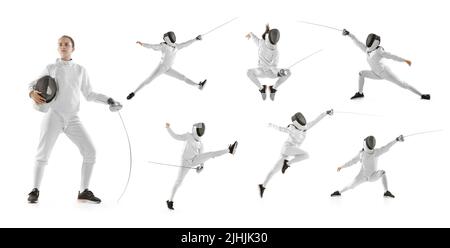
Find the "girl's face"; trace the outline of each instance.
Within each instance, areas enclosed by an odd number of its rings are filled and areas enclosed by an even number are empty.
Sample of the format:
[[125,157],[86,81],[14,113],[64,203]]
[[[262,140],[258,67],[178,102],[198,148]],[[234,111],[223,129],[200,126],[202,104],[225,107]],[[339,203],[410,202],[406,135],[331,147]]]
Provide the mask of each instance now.
[[59,52],[62,59],[66,60],[70,60],[71,58],[71,56],[74,50],[73,45],[70,39],[65,37],[62,38],[58,40],[58,52]]

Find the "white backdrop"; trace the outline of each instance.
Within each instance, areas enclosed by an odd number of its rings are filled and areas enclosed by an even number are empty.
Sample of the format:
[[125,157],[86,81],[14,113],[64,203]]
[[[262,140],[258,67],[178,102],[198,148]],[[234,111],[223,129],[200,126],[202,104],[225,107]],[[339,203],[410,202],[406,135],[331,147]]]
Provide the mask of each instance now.
[[[448,67],[449,21],[447,1],[181,1],[17,1],[0,1],[0,69],[2,87],[7,93],[2,96],[0,187],[0,227],[306,227],[350,227],[449,226],[449,190],[448,132],[417,136],[397,145],[379,160],[379,168],[387,171],[390,189],[398,198],[385,201],[381,182],[367,184],[347,193],[340,199],[330,199],[329,194],[351,182],[359,169],[359,164],[336,174],[336,168],[353,157],[361,147],[363,137],[375,135],[380,146],[401,134],[448,127]],[[103,201],[101,205],[80,204],[75,201],[80,179],[81,157],[76,147],[62,134],[58,140],[49,162],[41,189],[40,204],[28,205],[25,198],[32,187],[32,173],[42,114],[33,110],[27,91],[27,84],[37,77],[44,67],[57,59],[57,39],[64,34],[72,35],[76,43],[74,61],[86,67],[95,91],[110,95],[124,104],[123,113],[132,142],[134,164],[130,186],[120,204],[116,203],[128,176],[128,145],[117,114],[109,112],[107,106],[83,100],[80,115],[97,148],[97,161],[90,187]],[[306,20],[349,29],[362,40],[371,32],[381,35],[383,47],[388,51],[411,60],[413,67],[390,61],[386,62],[397,75],[433,98],[428,102],[386,81],[367,81],[364,101],[348,100],[357,91],[358,71],[368,68],[364,54],[347,38],[335,31],[298,23],[297,20]],[[257,47],[243,36],[250,31],[260,36],[266,23],[281,31],[280,50],[280,67],[287,66],[304,56],[319,49],[324,51],[294,67],[292,77],[278,90],[276,102],[261,101],[259,92],[246,75],[246,70],[257,66]],[[237,139],[241,143],[235,156],[228,155],[209,161],[201,174],[189,173],[175,200],[176,212],[169,212],[165,206],[178,169],[146,163],[150,160],[179,164],[184,144],[173,140],[164,128],[167,120],[178,133],[189,131],[193,123],[203,121],[207,127],[203,140],[206,150],[222,149]],[[326,118],[309,132],[302,148],[310,153],[310,159],[295,165],[284,175],[276,174],[261,201],[257,188],[279,157],[280,149],[287,136],[267,127],[269,121],[286,127],[293,113],[301,111],[309,121],[330,107],[336,110],[372,113],[381,117],[373,117],[338,114]],[[140,47],[134,42],[160,43],[164,32],[174,30],[179,41],[188,40],[236,16],[240,18],[178,53],[174,68],[196,81],[208,78],[208,83],[203,91],[166,76],[159,77],[128,102],[125,97],[150,74],[159,61],[160,53]],[[274,80],[263,80],[270,85]]]

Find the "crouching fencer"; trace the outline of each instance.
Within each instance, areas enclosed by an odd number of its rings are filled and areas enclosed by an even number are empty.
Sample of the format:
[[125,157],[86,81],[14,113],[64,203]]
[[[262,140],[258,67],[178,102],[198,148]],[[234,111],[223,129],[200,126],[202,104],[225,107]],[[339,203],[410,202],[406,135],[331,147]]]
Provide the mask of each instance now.
[[349,167],[357,163],[357,162],[361,162],[361,169],[359,173],[351,184],[345,187],[341,191],[336,191],[330,196],[333,197],[341,196],[341,194],[360,185],[361,184],[367,182],[375,182],[381,178],[384,189],[384,197],[389,197],[393,198],[395,197],[388,189],[388,185],[386,173],[384,170],[377,170],[377,164],[378,158],[385,153],[390,150],[391,147],[398,142],[403,142],[405,136],[401,135],[386,145],[380,148],[375,148],[376,144],[376,140],[374,136],[369,136],[364,139],[363,145],[363,149],[351,160],[342,166],[337,169],[338,173],[341,169]]
[[[298,112],[291,117],[292,123],[286,127],[280,127],[273,124],[269,124],[269,126],[274,128],[289,135],[288,140],[285,142],[281,152],[281,158],[277,162],[274,167],[269,173],[266,178],[263,184],[260,184],[259,187],[260,197],[262,198],[268,184],[271,179],[276,173],[280,171],[284,174],[287,169],[293,164],[309,158],[309,156],[307,152],[299,148],[303,142],[306,136],[306,131],[310,129],[314,126],[320,121],[327,115],[333,115],[333,110],[329,110],[319,115],[315,120],[308,123],[302,113]],[[290,160],[289,159],[290,157],[294,157]]]
[[28,200],[29,203],[37,203],[39,198],[39,191],[45,168],[47,164],[53,148],[60,134],[63,133],[77,146],[83,158],[81,173],[81,181],[80,190],[78,193],[78,200],[100,203],[102,201],[97,197],[88,189],[91,176],[96,158],[96,153],[95,148],[85,128],[77,114],[80,107],[80,91],[88,101],[94,101],[109,105],[111,111],[118,111],[122,106],[111,98],[104,95],[93,92],[88,75],[85,68],[73,62],[71,56],[75,48],[74,40],[68,36],[62,36],[58,42],[58,48],[61,58],[56,61],[56,63],[48,65],[39,79],[31,83],[29,89],[29,96],[34,102],[35,107],[42,112],[46,112],[41,125],[41,130],[34,169],[34,177],[33,190],[29,193]]
[[169,133],[174,139],[186,142],[185,150],[182,156],[182,166],[180,167],[178,177],[173,187],[172,193],[170,199],[166,202],[167,206],[170,210],[174,210],[174,204],[173,200],[178,189],[182,183],[189,170],[194,169],[199,173],[204,169],[204,163],[210,159],[230,153],[231,154],[235,154],[238,144],[237,140],[232,144],[228,146],[228,148],[223,150],[203,153],[203,145],[201,139],[205,132],[205,123],[197,123],[193,125],[191,133],[179,134],[174,133],[171,128],[169,123],[166,123],[166,127]]
[[371,68],[371,70],[364,70],[359,73],[359,86],[358,91],[351,99],[363,98],[364,96],[363,90],[366,77],[367,78],[378,80],[386,80],[396,84],[402,88],[406,89],[421,97],[421,99],[430,100],[430,94],[423,94],[417,90],[417,89],[403,81],[402,81],[385,65],[380,61],[383,59],[391,59],[400,62],[404,62],[411,66],[411,61],[392,54],[386,51],[380,45],[381,40],[379,35],[373,34],[369,34],[366,40],[366,45],[360,41],[351,33],[348,30],[344,29],[342,33],[345,36],[349,36],[354,42],[363,52],[367,54],[367,61]]
[[[271,29],[267,23],[265,32],[263,34],[261,39],[251,32],[246,35],[247,40],[251,38],[258,47],[259,47],[258,54],[259,59],[257,68],[247,70],[247,74],[250,79],[258,88],[263,100],[267,99],[266,98],[266,93],[268,89],[269,91],[271,100],[275,100],[275,95],[279,86],[282,84],[290,77],[291,73],[289,69],[282,69],[278,68],[279,56],[279,52],[277,46],[277,44],[280,38],[280,31],[277,29]],[[278,78],[277,82],[273,86],[261,85],[259,78]]]
[[187,47],[197,41],[202,40],[202,36],[200,35],[193,39],[182,43],[176,43],[176,37],[174,32],[170,31],[163,35],[164,42],[157,44],[149,44],[138,41],[136,43],[146,48],[155,50],[156,51],[161,51],[162,55],[161,60],[159,64],[149,77],[142,82],[136,89],[135,91],[130,93],[127,97],[128,101],[135,96],[135,94],[145,86],[151,82],[157,77],[163,74],[173,77],[186,83],[198,87],[201,91],[206,84],[206,80],[196,83],[179,72],[172,68],[177,52],[181,49]]

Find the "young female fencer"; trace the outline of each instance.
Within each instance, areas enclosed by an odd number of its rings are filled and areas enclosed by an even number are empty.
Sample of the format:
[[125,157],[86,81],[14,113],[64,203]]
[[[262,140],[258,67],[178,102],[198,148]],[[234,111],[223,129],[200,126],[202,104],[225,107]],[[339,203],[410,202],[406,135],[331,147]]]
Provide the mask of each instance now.
[[167,130],[172,137],[177,140],[186,142],[185,149],[182,156],[182,166],[180,167],[178,177],[173,187],[172,194],[170,198],[167,202],[167,206],[170,210],[174,210],[174,204],[173,200],[177,191],[188,172],[192,169],[196,169],[198,173],[202,171],[205,162],[212,158],[224,155],[229,153],[234,155],[238,146],[238,142],[236,141],[232,144],[228,146],[228,148],[223,150],[212,152],[203,153],[203,145],[201,139],[205,132],[205,123],[197,123],[193,125],[191,133],[179,134],[174,133],[171,128],[169,123],[166,123]]
[[157,44],[149,44],[138,41],[136,43],[146,48],[155,50],[156,51],[161,51],[162,54],[160,63],[159,64],[148,78],[143,81],[136,89],[135,91],[130,93],[127,97],[128,100],[132,99],[138,91],[151,82],[157,77],[163,74],[170,76],[185,82],[190,85],[197,86],[201,91],[206,83],[206,79],[198,83],[196,83],[179,72],[172,68],[178,50],[185,48],[197,41],[202,40],[202,36],[200,35],[193,39],[182,43],[176,43],[176,37],[174,32],[170,31],[163,35],[164,42]]
[[361,162],[361,169],[359,173],[351,184],[345,187],[341,191],[336,191],[330,196],[333,197],[341,196],[342,193],[354,188],[365,182],[375,182],[381,178],[384,189],[384,196],[394,198],[394,195],[388,190],[388,186],[386,172],[383,170],[378,170],[377,167],[378,158],[382,155],[389,151],[392,146],[398,142],[403,142],[405,136],[401,135],[386,145],[380,148],[375,148],[376,144],[376,140],[374,136],[369,136],[365,138],[363,144],[363,148],[354,158],[337,169],[338,173],[341,169],[349,167],[357,163],[357,162]]
[[353,99],[364,98],[363,87],[364,89],[365,78],[368,78],[376,80],[386,80],[391,82],[399,86],[412,92],[421,97],[421,99],[430,100],[430,94],[423,94],[417,90],[417,89],[403,81],[402,81],[391,71],[389,67],[382,63],[382,59],[391,59],[400,62],[404,62],[410,66],[411,66],[411,61],[392,54],[385,51],[380,45],[381,40],[379,35],[373,34],[369,34],[366,40],[366,44],[363,43],[356,38],[357,37],[348,31],[349,30],[344,29],[342,33],[345,36],[349,36],[354,42],[367,56],[367,61],[372,70],[364,70],[359,72],[359,87],[358,91],[355,95],[350,98]]
[[94,146],[77,113],[80,107],[80,91],[88,101],[94,101],[109,105],[112,112],[121,109],[121,104],[102,94],[95,93],[92,89],[86,69],[72,60],[72,54],[75,49],[75,41],[69,36],[64,35],[58,41],[58,50],[60,57],[56,62],[47,66],[41,76],[49,76],[56,81],[58,88],[56,96],[51,102],[47,103],[43,96],[44,94],[35,89],[38,80],[31,83],[29,87],[29,95],[36,105],[47,105],[47,108],[43,108],[46,112],[41,125],[41,131],[35,160],[33,189],[29,194],[28,199],[29,203],[34,203],[38,202],[40,192],[39,190],[46,165],[58,136],[63,132],[77,146],[83,158],[81,173],[81,181],[80,190],[78,193],[78,200],[100,203],[102,201],[92,193],[88,188],[96,157],[96,152]]
[[[277,44],[280,38],[280,31],[277,29],[271,29],[267,23],[265,32],[263,34],[261,39],[255,35],[251,32],[246,35],[247,39],[252,39],[254,43],[258,46],[258,56],[259,58],[258,63],[258,67],[247,71],[247,74],[250,79],[258,88],[263,100],[267,99],[266,98],[266,94],[268,88],[269,91],[272,102],[275,98],[275,95],[279,86],[283,83],[290,77],[291,73],[289,69],[282,69],[278,68],[279,56],[279,52],[277,46]],[[261,84],[258,78],[278,78],[277,82],[273,86],[261,85]]]
[[[269,124],[269,126],[274,128],[289,135],[288,140],[284,144],[281,153],[281,158],[277,162],[274,167],[269,173],[266,178],[263,184],[259,184],[259,190],[261,199],[268,184],[271,179],[276,173],[280,171],[284,174],[287,169],[293,164],[309,158],[309,156],[307,152],[299,148],[305,139],[306,137],[306,132],[314,126],[320,121],[327,115],[333,115],[333,110],[331,109],[321,114],[314,120],[308,123],[302,113],[298,112],[291,117],[292,124],[289,124],[286,128],[278,126],[273,124]],[[289,157],[293,157],[290,161]]]

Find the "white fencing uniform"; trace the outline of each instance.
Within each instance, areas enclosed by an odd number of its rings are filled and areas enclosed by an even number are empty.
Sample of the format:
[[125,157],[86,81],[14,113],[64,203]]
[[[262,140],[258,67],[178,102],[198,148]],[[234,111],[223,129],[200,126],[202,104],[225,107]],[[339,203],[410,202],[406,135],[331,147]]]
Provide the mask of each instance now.
[[340,192],[341,193],[354,188],[363,183],[368,182],[373,182],[379,180],[381,177],[384,191],[388,191],[388,186],[386,174],[384,170],[378,170],[377,168],[378,158],[389,150],[392,146],[399,141],[395,140],[382,147],[372,150],[368,149],[364,141],[364,149],[357,154],[354,158],[341,167],[342,168],[350,167],[358,162],[361,162],[361,170],[352,183],[342,189]]
[[228,153],[229,149],[212,152],[203,153],[203,146],[201,142],[200,137],[196,133],[194,126],[192,133],[186,133],[181,135],[174,133],[170,127],[167,129],[169,133],[174,139],[187,142],[183,153],[181,162],[183,167],[180,167],[177,179],[173,187],[172,194],[170,200],[172,202],[178,189],[179,188],[188,172],[193,168],[199,165],[203,165],[209,159],[224,155]]
[[376,80],[382,80],[384,79],[393,83],[405,89],[407,89],[420,96],[423,95],[419,91],[412,86],[401,80],[391,71],[389,67],[388,67],[382,63],[382,59],[391,59],[400,62],[405,62],[406,60],[400,57],[387,52],[380,46],[375,49],[372,52],[371,49],[366,47],[366,45],[357,39],[351,32],[348,36],[349,36],[360,49],[367,54],[367,61],[371,68],[371,70],[364,70],[359,73],[359,93],[363,93],[365,78],[368,78]]
[[275,90],[290,77],[290,70],[285,70],[288,72],[287,75],[281,76],[279,73],[281,69],[277,68],[279,59],[279,53],[276,45],[271,44],[268,39],[261,39],[252,33],[250,33],[252,39],[259,48],[258,52],[259,58],[258,64],[258,68],[250,69],[247,72],[247,74],[250,79],[258,88],[258,89],[262,89],[262,86],[258,78],[279,78],[273,87]]
[[143,43],[142,46],[157,51],[161,51],[162,55],[161,60],[159,64],[148,78],[144,80],[134,92],[135,93],[154,80],[154,79],[162,74],[165,74],[185,82],[190,85],[199,86],[199,84],[194,82],[190,79],[185,76],[172,68],[176,55],[177,51],[188,46],[197,41],[197,39],[193,39],[186,42],[178,44],[176,43],[171,43],[163,42],[159,44],[149,44]]
[[[65,61],[58,59],[56,63],[47,66],[42,76],[48,75],[56,79],[58,86],[58,92],[56,97],[49,105],[49,110],[45,115],[42,122],[38,148],[36,157],[34,177],[34,188],[39,188],[41,184],[45,166],[46,166],[54,145],[60,133],[65,133],[70,140],[77,146],[83,158],[80,190],[81,192],[88,188],[92,172],[96,157],[96,152],[93,144],[89,136],[77,115],[80,103],[80,91],[88,101],[95,101],[107,104],[109,97],[93,92],[85,69],[81,66],[71,61]],[[30,84],[29,88],[30,92],[36,81]]]
[[306,131],[314,126],[328,114],[326,112],[321,114],[314,120],[308,123],[304,126],[299,125],[295,124],[291,124],[286,128],[274,125],[275,124],[268,124],[272,127],[282,132],[289,134],[288,140],[284,144],[281,151],[281,158],[277,162],[272,170],[270,171],[265,180],[263,186],[266,187],[269,182],[274,175],[281,170],[284,160],[288,160],[289,156],[294,158],[287,162],[289,166],[293,164],[309,158],[309,156],[307,152],[299,148],[299,147],[303,142],[306,137]]

